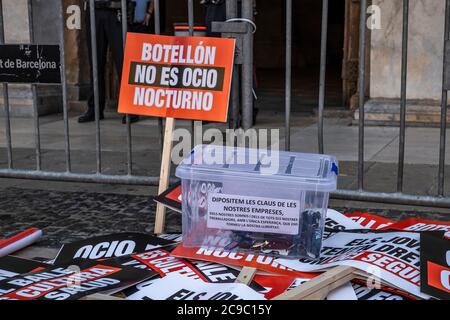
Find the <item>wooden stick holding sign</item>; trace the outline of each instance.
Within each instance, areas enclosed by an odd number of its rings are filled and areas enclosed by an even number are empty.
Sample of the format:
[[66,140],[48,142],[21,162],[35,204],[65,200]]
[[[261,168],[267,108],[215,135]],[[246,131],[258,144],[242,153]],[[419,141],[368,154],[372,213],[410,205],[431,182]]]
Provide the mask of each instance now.
[[[158,194],[160,194],[167,190],[169,186],[170,171],[171,165],[171,155],[173,140],[173,132],[175,125],[175,118],[167,118],[165,127],[164,140],[162,155],[162,160],[161,165],[159,187]],[[159,203],[157,205],[155,221],[155,234],[160,234],[164,232],[165,225],[166,207]]]
[[[228,108],[234,59],[235,39],[230,39],[207,37],[185,37],[152,35],[133,33],[128,33],[126,43],[119,101],[119,113],[167,118],[163,146],[159,188],[160,193],[164,192],[169,185],[173,131],[175,126],[175,119],[185,119],[218,122],[227,122]],[[159,234],[164,231],[165,219],[165,208],[159,203],[157,207],[155,226],[155,233]]]

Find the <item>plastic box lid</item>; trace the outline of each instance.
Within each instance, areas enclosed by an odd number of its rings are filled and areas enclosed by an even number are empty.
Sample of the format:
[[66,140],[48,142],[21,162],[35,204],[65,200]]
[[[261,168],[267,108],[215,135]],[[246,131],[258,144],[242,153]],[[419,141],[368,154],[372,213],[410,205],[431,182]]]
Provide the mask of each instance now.
[[239,183],[239,179],[246,181],[266,183],[279,183],[291,187],[297,187],[303,190],[310,190],[326,192],[336,191],[337,185],[337,177],[339,173],[338,163],[335,157],[326,155],[298,153],[279,151],[210,145],[199,145],[194,148],[189,156],[181,162],[176,171],[176,176],[183,179],[210,181],[220,181],[224,179],[232,179]]

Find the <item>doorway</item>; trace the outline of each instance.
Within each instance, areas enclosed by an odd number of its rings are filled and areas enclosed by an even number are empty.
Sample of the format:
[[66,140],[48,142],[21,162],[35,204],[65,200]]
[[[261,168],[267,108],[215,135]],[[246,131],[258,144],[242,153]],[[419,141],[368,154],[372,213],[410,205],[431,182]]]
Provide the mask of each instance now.
[[[320,47],[321,39],[322,1],[312,0],[293,1],[293,15],[292,72],[292,112],[311,112],[317,107],[319,90]],[[259,29],[255,35],[255,63],[257,82],[257,91],[260,98],[260,106],[264,108],[264,99],[267,98],[273,108],[274,96],[284,101],[285,79],[285,0],[274,0],[272,1],[257,1],[257,8],[256,23]],[[343,108],[342,69],[345,22],[345,0],[330,0],[329,5],[327,64],[326,99],[326,108],[334,107]],[[284,108],[284,102],[275,104],[280,108]]]

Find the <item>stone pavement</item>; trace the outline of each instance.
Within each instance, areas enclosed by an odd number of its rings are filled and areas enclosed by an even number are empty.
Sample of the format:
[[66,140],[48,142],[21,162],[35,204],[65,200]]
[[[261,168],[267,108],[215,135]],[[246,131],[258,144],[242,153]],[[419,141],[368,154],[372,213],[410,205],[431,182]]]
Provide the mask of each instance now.
[[[38,244],[41,246],[58,247],[62,242],[66,243],[102,234],[131,231],[136,232],[153,233],[153,216],[156,206],[151,197],[120,194],[103,194],[88,192],[64,192],[44,190],[11,188],[2,191],[0,198],[0,235],[7,235],[31,227],[39,227],[44,231],[45,239]],[[167,215],[168,231],[178,231],[181,224],[181,215],[172,212]]]

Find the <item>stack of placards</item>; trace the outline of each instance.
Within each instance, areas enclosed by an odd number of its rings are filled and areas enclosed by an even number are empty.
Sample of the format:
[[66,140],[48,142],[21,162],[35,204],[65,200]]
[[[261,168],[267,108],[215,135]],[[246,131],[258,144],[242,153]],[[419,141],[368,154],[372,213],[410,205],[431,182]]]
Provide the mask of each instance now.
[[[417,219],[411,219],[395,222],[365,213],[351,213],[344,215],[334,210],[328,210],[322,255],[319,260],[296,259],[290,260],[243,252],[183,247],[180,234],[166,234],[155,236],[137,233],[123,233],[101,236],[63,245],[54,260],[43,262],[10,256],[0,258],[0,300],[68,300],[93,297],[100,292],[108,298],[138,300],[148,299],[165,300],[227,300],[288,299],[303,298],[310,299],[323,298],[341,300],[370,300],[449,299],[448,277],[449,273],[448,257],[449,243],[442,231],[450,231],[450,223]],[[333,281],[339,281],[337,288],[323,295],[321,290],[323,282],[331,284],[326,275],[337,271],[343,277],[333,277]],[[240,281],[242,270],[256,270],[247,281]]]

